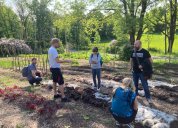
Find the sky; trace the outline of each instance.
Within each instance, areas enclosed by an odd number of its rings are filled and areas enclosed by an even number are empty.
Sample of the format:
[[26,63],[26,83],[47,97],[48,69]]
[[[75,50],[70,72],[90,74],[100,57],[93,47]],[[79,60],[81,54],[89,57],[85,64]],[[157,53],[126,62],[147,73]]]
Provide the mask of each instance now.
[[12,7],[13,9],[14,10],[15,10],[14,5],[12,1],[13,0],[5,0],[5,4],[8,6]]
[[[15,0],[4,0],[6,5],[12,7],[15,12],[16,12],[15,3],[13,1]],[[90,5],[92,6],[88,6],[86,12],[87,14],[88,11],[93,9],[94,7],[94,5]],[[52,2],[50,6],[48,8],[51,10],[55,9],[54,8],[54,2]],[[62,2],[65,2],[62,0],[57,0],[55,1],[61,1],[59,2],[63,5],[67,4]]]
[[12,5],[12,0],[5,0],[6,5],[11,5],[12,7],[13,3]]
[[[4,0],[6,5],[12,7],[15,12],[16,12],[16,9],[14,5],[16,3],[12,2],[15,0]],[[96,5],[92,5],[87,7],[86,12],[87,13],[91,11],[89,10],[92,10],[98,3],[99,1],[100,3],[101,1],[102,0],[98,0],[98,1],[96,4]],[[50,6],[48,8],[51,10],[55,9],[54,8],[54,2],[52,2]],[[60,1],[61,4],[66,6],[66,7],[68,6],[64,4],[67,4],[63,1],[65,0],[53,0],[56,1]],[[163,6],[163,4],[161,3],[156,6]],[[149,10],[149,9],[148,8],[148,10]]]

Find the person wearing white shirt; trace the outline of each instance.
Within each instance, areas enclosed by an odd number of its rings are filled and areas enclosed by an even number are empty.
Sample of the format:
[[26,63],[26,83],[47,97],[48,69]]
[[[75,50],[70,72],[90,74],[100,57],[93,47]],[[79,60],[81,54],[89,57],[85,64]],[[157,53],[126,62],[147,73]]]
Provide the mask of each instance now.
[[[60,40],[57,38],[53,38],[51,41],[51,46],[48,51],[48,58],[49,60],[50,70],[52,74],[53,83],[54,93],[54,99],[57,99],[61,97],[61,101],[64,102],[70,101],[69,100],[65,95],[64,92],[64,80],[63,75],[61,71],[61,68],[60,63],[67,63],[71,61],[67,60],[60,60],[58,55],[57,48],[61,47],[60,46]],[[57,93],[56,87],[58,83],[59,87],[58,88],[61,94],[61,95]]]

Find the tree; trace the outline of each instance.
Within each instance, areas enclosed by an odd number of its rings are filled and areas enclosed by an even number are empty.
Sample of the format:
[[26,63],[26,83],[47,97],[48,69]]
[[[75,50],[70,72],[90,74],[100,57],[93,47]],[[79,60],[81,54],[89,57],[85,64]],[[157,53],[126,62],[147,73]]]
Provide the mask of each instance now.
[[150,26],[154,28],[157,27],[158,30],[166,36],[165,40],[166,42],[168,38],[168,50],[167,47],[165,42],[165,53],[167,53],[167,51],[170,53],[172,53],[172,50],[174,42],[174,38],[176,31],[176,27],[177,11],[177,0],[171,1],[173,0],[170,0],[168,5],[168,3],[167,2],[165,8],[163,7],[155,8],[150,11],[146,16],[147,22],[147,27],[149,26],[150,29]]
[[19,22],[18,17],[13,11],[11,8],[6,6],[2,1],[0,4],[0,20],[1,18],[0,23],[0,39],[1,37],[5,37],[9,38],[12,37],[16,38],[20,38],[20,30],[21,30]]
[[84,21],[86,18],[86,16],[84,12],[85,12],[87,4],[85,1],[81,0],[76,0],[71,3],[71,14],[74,18],[75,19],[73,23],[71,25],[71,38],[69,39],[73,39],[69,42],[73,42],[74,46],[79,50],[79,48],[86,49],[88,46],[90,42],[89,36],[88,38],[87,35],[84,31],[85,31],[84,25],[85,27]]
[[165,18],[164,20],[165,12],[165,8],[163,7],[156,8],[156,7],[154,8],[147,13],[145,17],[145,23],[147,30],[148,33],[163,33],[165,29],[164,30]]
[[168,38],[169,43],[168,50],[169,53],[172,53],[172,50],[174,42],[175,37],[176,27],[177,13],[178,9],[177,8],[178,5],[177,0],[169,0],[170,6],[170,30]]
[[51,16],[51,12],[49,11],[48,6],[50,2],[50,0],[33,0],[31,6],[30,4],[30,8],[34,17],[36,25],[36,38],[37,40],[42,42],[47,41],[53,37],[53,21]]
[[99,19],[93,18],[89,18],[91,19],[87,19],[83,20],[83,21],[85,25],[84,27],[86,35],[89,36],[89,37],[91,40],[102,26],[102,24],[97,20]]
[[151,6],[155,1],[156,4],[156,1],[154,0],[121,0],[121,4],[122,2],[124,12],[123,12],[125,16],[125,20],[127,28],[128,31],[127,31],[130,36],[130,42],[133,44],[135,40],[140,40],[144,31],[145,27],[144,29],[144,19],[146,11],[150,5]]
[[148,9],[153,5],[160,1],[158,0],[118,0],[120,1],[112,0],[102,0],[103,3],[105,8],[104,9],[102,4],[100,7],[100,9],[107,10],[113,10],[118,12],[118,11],[122,13],[121,16],[123,16],[123,19],[125,23],[126,33],[129,34],[130,38],[131,45],[132,44],[133,44],[135,40],[140,40],[144,31],[145,27],[144,26],[144,19],[147,9]]
[[15,3],[18,16],[19,16],[22,28],[22,38],[23,40],[27,40],[28,36],[28,26],[30,23],[29,18],[30,20],[30,12],[28,6],[29,2],[28,4],[27,0],[15,0]]
[[115,14],[113,14],[108,18],[108,22],[113,25],[113,29],[112,33],[118,38],[116,39],[119,39],[127,34],[127,30],[126,23],[124,19],[124,18],[119,10],[118,10],[113,13]]
[[[57,34],[56,32],[57,36],[57,37],[61,37],[61,38],[65,44],[69,41],[70,36],[71,26],[74,21],[74,17],[71,15],[67,14],[64,16],[62,16],[58,18],[58,19],[54,21],[54,26],[56,29]],[[64,33],[64,37],[63,35],[62,33]]]

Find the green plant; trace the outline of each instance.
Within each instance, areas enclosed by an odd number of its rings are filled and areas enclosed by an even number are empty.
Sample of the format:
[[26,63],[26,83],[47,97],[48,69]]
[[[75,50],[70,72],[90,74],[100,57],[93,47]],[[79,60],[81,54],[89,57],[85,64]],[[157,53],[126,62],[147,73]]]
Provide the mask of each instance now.
[[118,54],[121,50],[124,45],[129,43],[129,41],[127,37],[123,36],[120,37],[116,40],[112,40],[109,46],[108,48],[107,46],[107,52],[113,54]]
[[72,66],[79,66],[79,62],[76,60],[72,60]]
[[95,42],[96,43],[100,43],[101,39],[101,38],[98,31],[95,33],[94,43]]
[[79,50],[88,50],[89,48],[89,46],[91,42],[89,38],[89,36],[88,38],[85,34],[81,34],[80,37],[80,42],[79,46],[76,46],[81,49]]
[[62,42],[60,42],[60,46],[57,50],[59,54],[61,54],[65,52],[64,47]]
[[122,47],[124,48],[120,51],[119,55],[119,59],[125,61],[129,61],[131,53],[133,49],[131,45],[130,44],[126,44]]

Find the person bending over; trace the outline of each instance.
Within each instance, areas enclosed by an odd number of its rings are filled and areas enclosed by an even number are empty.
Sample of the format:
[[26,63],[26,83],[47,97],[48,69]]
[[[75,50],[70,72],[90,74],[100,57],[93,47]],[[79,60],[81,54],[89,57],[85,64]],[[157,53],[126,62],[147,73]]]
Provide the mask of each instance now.
[[37,60],[38,59],[34,58],[33,57],[32,62],[28,67],[28,74],[27,78],[30,84],[33,85],[35,84],[33,83],[39,84],[40,84],[40,83],[42,80],[41,75],[42,77],[42,75],[41,71],[37,70],[36,66],[37,62]]
[[[67,63],[72,61],[66,60],[60,60],[58,55],[57,48],[61,47],[60,46],[60,40],[57,38],[53,38],[51,41],[51,46],[48,51],[48,55],[49,59],[50,70],[52,74],[53,83],[54,93],[54,100],[60,98],[62,94],[61,102],[62,101],[63,102],[67,102],[70,100],[65,96],[64,91],[64,82],[63,75],[61,71],[61,68],[60,63]],[[59,86],[58,88],[61,94],[61,95],[58,94],[56,89],[57,83]]]
[[118,125],[125,124],[130,125],[129,123],[133,122],[135,119],[138,109],[138,104],[135,91],[135,87],[134,86],[131,78],[124,78],[122,82],[122,86],[121,86],[114,90],[114,93],[112,101],[110,110],[114,118],[117,122],[116,125]]

